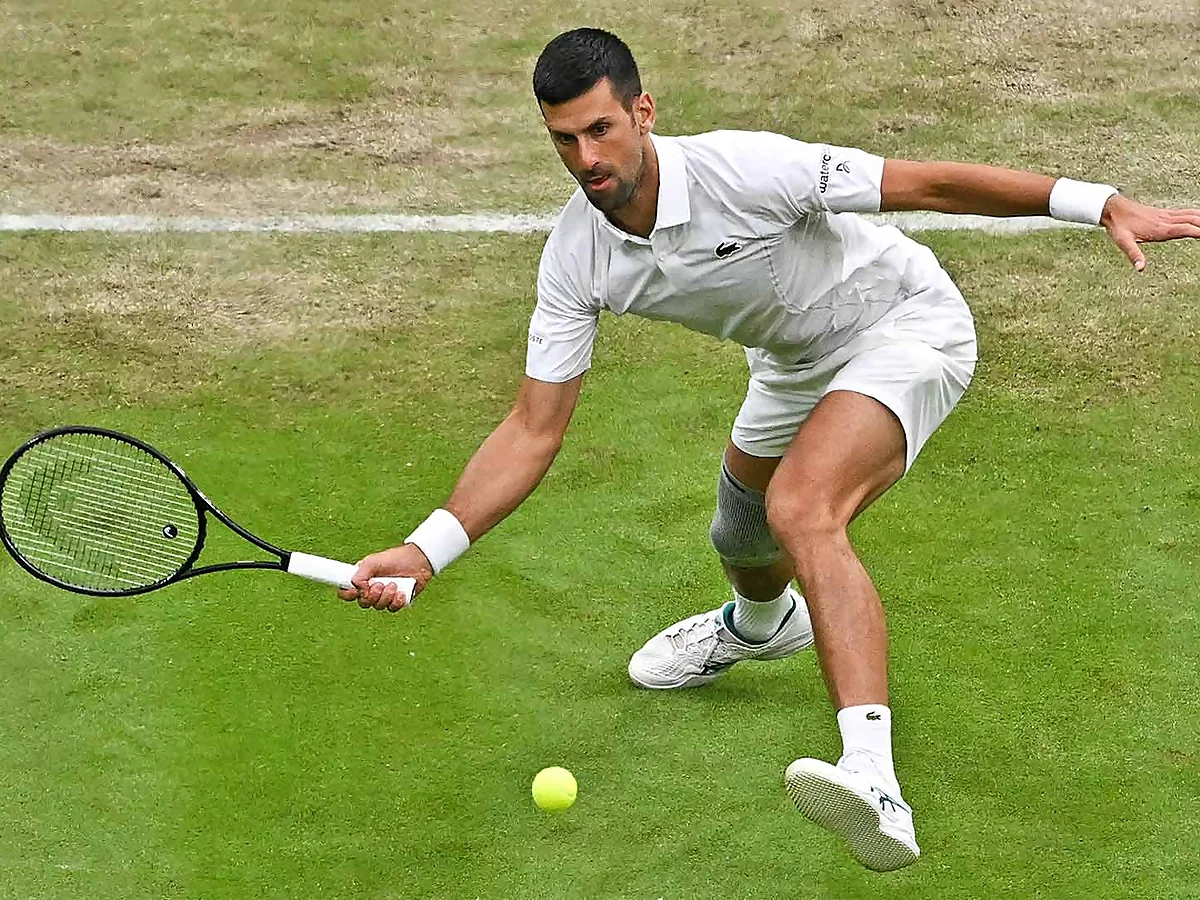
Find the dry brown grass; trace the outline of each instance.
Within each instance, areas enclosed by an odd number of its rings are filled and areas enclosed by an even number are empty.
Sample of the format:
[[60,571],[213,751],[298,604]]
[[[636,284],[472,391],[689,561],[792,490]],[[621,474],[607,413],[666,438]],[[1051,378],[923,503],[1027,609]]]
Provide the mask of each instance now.
[[[463,3],[406,17],[390,6],[364,5],[356,29],[385,28],[381,41],[364,43],[352,68],[370,88],[363,98],[340,101],[294,95],[258,105],[218,96],[180,112],[178,99],[154,90],[136,96],[137,107],[66,116],[60,122],[22,128],[25,112],[0,100],[0,208],[10,212],[208,214],[381,210],[552,209],[571,188],[540,131],[527,80],[538,45],[558,28],[598,19],[625,35],[642,59],[647,86],[660,96],[663,131],[688,131],[720,126],[757,127],[863,146],[897,156],[966,158],[1109,178],[1145,197],[1200,203],[1195,184],[1195,148],[1200,145],[1200,57],[1195,52],[1200,6],[1192,0],[1064,0],[891,0],[834,4],[773,0],[722,6],[673,0],[644,10],[567,5],[554,11],[505,2],[478,10]],[[211,50],[203,71],[216,79],[224,67],[267,65],[208,9],[199,32],[233,42],[225,54]],[[37,40],[54,46],[79,43],[87,59],[110,52],[136,67],[121,48],[99,44],[102,30],[62,26],[47,13]],[[111,130],[106,115],[128,119],[125,141],[94,139]],[[299,34],[306,47],[346,35],[331,24],[330,31]],[[157,35],[153,20],[128,25],[148,41]],[[262,75],[286,83],[287,72]]]
[[[252,110],[214,124],[208,134],[188,142],[165,144],[137,141],[116,145],[76,145],[41,137],[10,139],[0,146],[0,170],[7,175],[7,212],[189,214],[238,215],[278,212],[324,212],[338,208],[390,209],[396,200],[385,184],[389,170],[447,169],[488,165],[499,152],[489,147],[451,147],[446,141],[453,132],[453,116],[447,109],[427,108],[418,111],[378,106],[318,110],[295,106]],[[315,158],[331,159],[343,169],[357,168],[359,177],[349,178],[335,170],[329,178],[305,176]]]

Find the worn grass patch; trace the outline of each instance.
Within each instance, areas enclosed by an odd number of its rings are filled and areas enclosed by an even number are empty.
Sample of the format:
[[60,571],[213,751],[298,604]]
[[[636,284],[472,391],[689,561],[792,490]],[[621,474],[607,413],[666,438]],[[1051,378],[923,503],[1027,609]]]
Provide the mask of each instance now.
[[[203,379],[220,379],[223,366],[270,350],[302,358],[325,347],[353,344],[380,347],[379,371],[433,381],[453,363],[512,384],[523,363],[523,331],[533,303],[533,283],[542,237],[367,235],[331,239],[314,236],[105,236],[35,234],[0,238],[0,276],[13,303],[0,304],[0,377],[35,394],[55,391],[62,379],[151,402]],[[1069,232],[1001,238],[959,233],[927,235],[975,310],[982,348],[979,380],[997,392],[1100,404],[1153,389],[1166,370],[1191,359],[1200,326],[1200,248],[1182,243],[1149,248],[1150,268],[1137,276],[1100,232]],[[690,348],[714,343],[663,325],[607,318],[601,335],[621,361],[646,334]],[[419,352],[398,359],[385,348],[398,341],[414,341]],[[45,353],[48,343],[76,348],[66,357]],[[717,355],[737,357],[732,346]]]
[[642,10],[616,5],[440,4],[436,10],[384,2],[296,2],[273,11],[239,0],[201,7],[173,2],[105,4],[54,1],[10,4],[0,42],[14,52],[0,54],[0,204],[7,212],[131,212],[234,214],[343,210],[552,210],[572,188],[543,134],[528,86],[532,65],[543,44],[562,28],[595,23],[622,33],[641,61],[646,86],[660,101],[660,132],[683,133],[722,127],[761,128],[908,157],[968,159],[1112,181],[1144,199],[1198,205],[1191,150],[1200,143],[1200,63],[1193,50],[1200,12],[1192,0],[1076,1],[1049,6],[1029,0],[907,0],[829,5],[768,0],[719,8],[677,0]]

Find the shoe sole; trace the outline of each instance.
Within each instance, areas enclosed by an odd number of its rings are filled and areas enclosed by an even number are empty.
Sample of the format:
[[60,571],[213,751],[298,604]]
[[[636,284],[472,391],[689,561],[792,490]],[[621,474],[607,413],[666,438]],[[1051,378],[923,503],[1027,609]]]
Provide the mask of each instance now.
[[632,682],[640,688],[652,690],[670,690],[691,688],[704,686],[714,681],[727,670],[708,675],[690,675],[678,681],[669,683],[649,683],[638,678],[632,672],[628,673]]
[[852,855],[866,868],[876,871],[890,871],[908,866],[918,860],[919,852],[902,841],[887,834],[880,829],[880,817],[872,804],[844,785],[793,763],[785,773],[785,787],[794,804],[801,814],[816,824],[840,836],[847,841]]
[[690,675],[672,683],[650,683],[641,679],[634,674],[632,670],[628,670],[629,677],[637,686],[652,690],[668,690],[703,686],[715,681],[735,665],[742,662],[764,662],[787,658],[811,647],[813,642],[809,641],[801,646],[775,654],[758,657],[750,657],[730,663],[718,671],[707,675]]

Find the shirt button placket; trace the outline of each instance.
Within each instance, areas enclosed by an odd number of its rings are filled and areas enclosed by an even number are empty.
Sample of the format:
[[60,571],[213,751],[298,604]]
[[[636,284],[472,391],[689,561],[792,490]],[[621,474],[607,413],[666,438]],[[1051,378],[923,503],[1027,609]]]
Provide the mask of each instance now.
[[674,262],[670,247],[664,236],[657,234],[651,236],[651,245],[656,265],[661,272],[668,277]]

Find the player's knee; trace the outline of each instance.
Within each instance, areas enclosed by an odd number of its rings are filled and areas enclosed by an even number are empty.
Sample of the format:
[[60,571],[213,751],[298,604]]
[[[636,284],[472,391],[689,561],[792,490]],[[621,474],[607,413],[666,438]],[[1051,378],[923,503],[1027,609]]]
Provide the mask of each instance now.
[[795,549],[821,542],[844,532],[845,524],[840,521],[832,504],[823,501],[820,497],[794,490],[778,489],[773,486],[766,496],[766,517],[769,528],[795,556]]
[[743,484],[733,477],[723,464],[718,481],[717,504],[710,530],[710,538],[715,549],[724,561],[733,566],[752,569],[771,565],[782,557],[782,553],[768,525],[765,494]]

